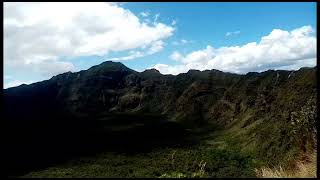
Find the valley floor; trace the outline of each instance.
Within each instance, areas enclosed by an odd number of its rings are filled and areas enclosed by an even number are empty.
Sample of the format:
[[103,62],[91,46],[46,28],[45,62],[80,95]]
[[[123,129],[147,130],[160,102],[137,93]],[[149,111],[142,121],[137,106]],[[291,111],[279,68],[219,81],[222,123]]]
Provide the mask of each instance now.
[[[169,144],[162,143],[144,151],[140,150],[130,150],[130,148],[135,146],[140,147],[144,144],[157,144],[153,136],[146,136],[146,131],[142,129],[138,130],[142,136],[136,136],[130,140],[129,145],[121,149],[111,149],[105,150],[99,153],[73,158],[67,161],[57,163],[53,165],[49,165],[42,169],[34,170],[23,175],[20,177],[38,177],[42,178],[51,177],[164,177],[162,178],[171,177],[316,177],[316,160],[315,155],[310,157],[308,162],[297,162],[297,168],[292,170],[275,166],[271,166],[258,157],[255,143],[252,134],[248,133],[250,129],[256,126],[259,122],[253,123],[249,126],[243,127],[243,121],[235,121],[228,127],[224,129],[213,129],[214,125],[207,125],[201,128],[185,129],[188,133],[184,136],[183,140],[174,140],[173,132],[170,133],[170,128],[160,130],[159,132],[154,130],[156,134],[166,134],[170,137],[165,142],[172,139],[173,143]],[[136,126],[128,126],[113,126],[113,129],[123,133]],[[114,145],[117,145],[121,139],[114,136],[115,140]],[[145,129],[149,129],[153,126],[146,126]],[[133,136],[128,134],[127,138]],[[106,140],[102,138],[102,142]],[[169,123],[170,126],[174,125]]]
[[218,132],[202,135],[198,135],[200,143],[195,145],[170,147],[159,147],[148,152],[144,153],[130,153],[108,152],[100,153],[95,156],[78,158],[59,165],[38,171],[30,172],[22,177],[256,177],[255,168],[260,166],[258,161],[254,157],[248,153],[241,153],[237,148],[230,144],[220,136]]
[[316,177],[316,158],[315,154],[311,157],[309,162],[305,163],[299,162],[297,168],[299,169],[291,170],[285,170],[280,167],[276,168],[268,168],[252,154],[246,151],[242,151],[228,139],[228,131],[216,131],[213,133],[204,133],[197,136],[199,144],[183,146],[178,145],[174,147],[160,147],[153,149],[149,152],[141,153],[122,153],[109,151],[90,156],[78,158],[61,164],[37,171],[34,171],[24,175],[21,177],[161,177],[165,178],[168,177]]

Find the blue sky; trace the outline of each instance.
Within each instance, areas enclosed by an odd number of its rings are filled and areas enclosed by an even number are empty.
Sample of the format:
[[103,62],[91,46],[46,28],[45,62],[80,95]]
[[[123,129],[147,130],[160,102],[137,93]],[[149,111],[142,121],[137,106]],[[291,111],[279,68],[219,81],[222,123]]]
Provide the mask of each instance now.
[[[172,37],[172,41],[182,39],[190,40],[196,43],[185,46],[171,46],[166,52],[152,56],[141,58],[140,62],[136,61],[132,61],[122,62],[127,66],[138,69],[143,69],[150,66],[150,61],[154,63],[158,62],[170,64],[174,62],[168,58],[169,55],[174,48],[183,51],[188,52],[206,47],[209,43],[218,47],[222,46],[239,45],[254,41],[258,41],[261,37],[269,34],[272,30],[277,28],[285,30],[291,30],[306,25],[310,25],[315,28],[316,26],[316,3],[233,3],[229,2],[223,3],[208,2],[200,3],[153,3],[128,3],[123,5],[136,14],[148,10],[154,13],[160,13],[160,19],[164,22],[170,23],[172,19],[177,19],[177,30],[176,35]],[[240,31],[240,34],[232,37],[226,37],[225,34],[233,31]],[[150,60],[151,58],[155,60]]]
[[[61,19],[56,18],[54,12],[39,10],[47,8],[54,9],[55,7],[50,4],[42,5],[37,4],[28,6],[23,3],[14,4],[6,3],[4,7],[4,40],[5,51],[4,66],[4,86],[8,87],[43,80],[62,72],[83,70],[107,60],[119,61],[131,68],[140,72],[148,68],[155,68],[164,74],[174,74],[185,72],[189,69],[216,69],[238,73],[245,73],[251,71],[262,71],[269,68],[276,69],[297,69],[303,66],[314,66],[316,62],[316,36],[316,3],[216,3],[212,2],[198,3],[154,3],[131,3],[100,5],[93,5],[84,10],[85,7],[62,4],[56,7],[59,13],[68,13],[72,16],[78,13],[83,16],[77,16],[81,21],[70,20],[74,25],[68,27],[61,25]],[[43,19],[36,20],[22,19],[20,15],[31,14],[46,13]],[[128,60],[120,59],[131,54],[141,54]],[[29,27],[28,32],[18,30],[22,27]],[[116,34],[121,26],[120,31],[129,29],[122,34]],[[146,24],[148,28],[139,28],[142,23]],[[34,44],[22,44],[30,41],[29,36]],[[67,5],[66,11],[60,10]],[[69,10],[74,10],[74,14],[70,14]],[[85,29],[86,34],[82,33],[81,29]],[[22,52],[19,56],[13,53]],[[107,28],[118,30],[113,32]],[[97,35],[97,39],[89,38]],[[105,13],[108,9],[111,13]],[[68,38],[74,35],[74,39]],[[118,45],[114,43],[109,42],[119,42]],[[32,50],[27,51],[29,46]],[[48,35],[48,31],[53,31]]]

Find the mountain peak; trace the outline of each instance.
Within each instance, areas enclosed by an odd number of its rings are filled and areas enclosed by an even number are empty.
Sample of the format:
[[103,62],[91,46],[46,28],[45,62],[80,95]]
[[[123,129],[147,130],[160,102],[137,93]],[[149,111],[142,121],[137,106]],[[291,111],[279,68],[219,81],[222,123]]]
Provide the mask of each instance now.
[[202,71],[195,69],[190,69],[190,71],[189,69],[187,73],[197,73]]
[[120,62],[109,61],[105,61],[98,65],[99,66],[103,66],[118,67],[122,67],[127,68],[125,65]]
[[147,69],[144,71],[142,72],[145,73],[152,73],[161,74],[157,69],[151,68],[152,69]]
[[98,65],[94,66],[88,69],[91,71],[97,71],[101,72],[104,71],[102,72],[111,71],[120,71],[118,72],[122,71],[135,72],[135,71],[127,67],[123,64],[121,62],[105,61]]

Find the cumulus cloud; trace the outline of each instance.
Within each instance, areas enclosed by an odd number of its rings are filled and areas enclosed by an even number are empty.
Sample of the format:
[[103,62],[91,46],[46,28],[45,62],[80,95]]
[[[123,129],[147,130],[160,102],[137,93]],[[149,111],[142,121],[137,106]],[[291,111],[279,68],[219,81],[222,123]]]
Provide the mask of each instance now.
[[169,56],[171,60],[172,58],[173,60],[178,61],[182,59],[184,57],[177,51],[175,51]]
[[229,36],[240,34],[240,31],[235,31],[231,32],[228,32],[224,35],[228,37]]
[[155,22],[151,25],[145,23],[130,11],[122,7],[117,3],[105,3],[101,2],[91,3],[86,2],[72,3],[57,3],[50,2],[40,3],[36,2],[28,3],[18,3],[6,2],[4,5],[4,62],[5,68],[32,70],[39,72],[48,76],[67,71],[72,71],[75,69],[72,63],[66,61],[61,57],[74,57],[94,55],[102,56],[107,54],[112,51],[128,51],[143,47],[150,47],[150,52],[154,53],[159,51],[162,47],[161,42],[173,34],[175,28],[157,21],[159,14],[155,16]]
[[178,41],[173,41],[172,44],[177,46],[178,45],[183,45],[193,42],[188,40],[182,39]]
[[75,68],[73,64],[68,62],[56,61],[40,61],[42,62],[35,63],[31,63],[29,64],[32,68],[33,72],[39,73],[41,75],[45,77],[52,76],[62,73],[70,71],[73,71]]
[[183,65],[179,65],[171,66],[164,64],[156,64],[156,65],[151,68],[153,68],[158,70],[163,74],[171,74],[176,75],[183,72],[187,72],[188,70],[187,66]]
[[18,86],[22,84],[30,84],[34,82],[35,81],[26,81],[14,80],[12,81],[7,82],[9,83],[4,83],[4,89],[6,89],[12,87]]
[[[234,46],[215,48],[208,46],[204,49],[192,52],[182,57],[179,54],[179,62],[182,64],[173,66],[162,64],[158,64],[153,67],[157,69],[162,73],[170,73],[174,74],[186,72],[190,69],[197,69],[201,70],[210,69],[216,69],[229,72],[240,73],[246,73],[252,71],[256,71],[261,72],[270,69],[279,69],[294,70],[304,66],[316,66],[316,38],[314,34],[314,31],[311,26],[304,26],[290,31],[288,31],[277,29],[272,30],[272,32],[266,36],[262,37],[259,42],[251,42],[241,46]],[[177,52],[175,56],[177,57]]]
[[108,59],[108,60],[115,61],[129,60],[139,58],[150,55],[154,54],[161,51],[164,47],[164,42],[160,40],[161,41],[156,41],[150,45],[150,46],[147,51],[130,51],[128,56],[117,57]]

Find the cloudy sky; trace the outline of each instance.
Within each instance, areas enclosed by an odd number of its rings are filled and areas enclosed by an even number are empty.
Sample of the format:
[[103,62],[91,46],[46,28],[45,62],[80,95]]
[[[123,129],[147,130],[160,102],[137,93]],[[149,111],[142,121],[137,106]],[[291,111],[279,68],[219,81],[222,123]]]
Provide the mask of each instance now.
[[130,68],[140,72],[146,69],[153,68],[157,69],[163,74],[176,74],[186,72],[190,69],[215,69],[242,74],[252,71],[259,72],[270,69],[278,69],[295,70],[306,66],[311,67],[316,65],[316,3],[154,3],[32,3],[4,3],[4,88],[35,82],[48,79],[55,75],[69,71],[74,72],[87,69],[106,60],[119,61]]

